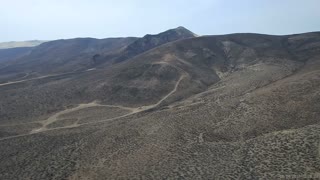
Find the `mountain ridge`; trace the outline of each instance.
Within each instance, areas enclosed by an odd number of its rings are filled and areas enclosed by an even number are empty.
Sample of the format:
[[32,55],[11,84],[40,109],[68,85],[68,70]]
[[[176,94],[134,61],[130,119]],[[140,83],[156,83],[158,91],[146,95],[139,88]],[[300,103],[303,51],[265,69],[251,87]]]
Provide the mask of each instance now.
[[[36,73],[44,75],[49,72],[54,73],[62,73],[85,69],[94,68],[103,64],[112,64],[120,62],[165,43],[180,39],[193,36],[190,30],[179,28],[175,28],[156,35],[151,35],[140,38],[131,37],[125,38],[110,38],[104,39],[86,38],[64,39],[46,42],[36,47],[34,47],[29,55],[8,61],[7,70],[11,72],[22,73]],[[49,70],[48,67],[43,67],[50,65],[53,70]]]

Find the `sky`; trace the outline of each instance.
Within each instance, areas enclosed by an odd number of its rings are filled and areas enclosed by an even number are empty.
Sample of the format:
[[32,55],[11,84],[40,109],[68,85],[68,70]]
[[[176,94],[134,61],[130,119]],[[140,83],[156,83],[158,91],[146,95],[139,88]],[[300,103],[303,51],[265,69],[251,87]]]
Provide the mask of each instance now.
[[133,36],[140,37],[146,34],[156,34],[163,31],[180,26],[183,26],[197,34],[202,35],[213,35],[246,32],[281,35],[316,31],[320,31],[320,0],[0,0],[0,42],[12,41],[65,39],[79,37],[107,38],[108,37],[124,37]]

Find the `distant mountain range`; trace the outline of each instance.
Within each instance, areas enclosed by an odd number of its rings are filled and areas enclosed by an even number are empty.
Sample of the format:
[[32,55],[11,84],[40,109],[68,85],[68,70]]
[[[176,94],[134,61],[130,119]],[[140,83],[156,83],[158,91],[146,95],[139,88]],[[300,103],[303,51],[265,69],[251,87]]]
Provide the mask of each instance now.
[[37,40],[33,40],[31,41],[18,41],[4,42],[0,42],[0,49],[19,48],[17,47],[32,47],[37,46],[45,42],[46,42],[48,41]]
[[319,171],[320,97],[320,32],[278,36],[248,33],[205,36],[198,36],[182,26],[158,34],[141,37],[108,38],[104,39],[80,38],[45,42],[37,46],[6,49],[0,51],[0,179],[280,179],[287,175],[301,177],[307,175],[316,176]]

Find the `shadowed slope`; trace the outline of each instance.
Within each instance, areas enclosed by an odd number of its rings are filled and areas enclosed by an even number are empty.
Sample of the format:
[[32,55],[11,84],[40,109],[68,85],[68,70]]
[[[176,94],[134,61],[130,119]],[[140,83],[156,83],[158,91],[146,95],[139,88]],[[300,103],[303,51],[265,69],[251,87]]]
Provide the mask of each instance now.
[[76,39],[60,40],[52,41],[44,43],[34,48],[33,49],[30,54],[10,62],[10,63],[6,68],[1,70],[0,73],[1,74],[20,72],[27,72],[37,74],[46,75],[50,73],[62,73],[75,71],[87,69],[91,67],[94,62],[93,56],[98,53],[103,52],[109,52],[114,51],[124,46],[129,44],[135,40],[135,38],[113,38],[105,39],[81,38]]

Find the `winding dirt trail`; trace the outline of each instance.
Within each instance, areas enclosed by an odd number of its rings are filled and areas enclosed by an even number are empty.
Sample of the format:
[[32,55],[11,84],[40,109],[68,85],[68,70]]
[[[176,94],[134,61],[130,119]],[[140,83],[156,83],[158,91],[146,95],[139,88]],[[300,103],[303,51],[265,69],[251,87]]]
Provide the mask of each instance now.
[[[157,102],[156,104],[134,108],[115,105],[106,105],[98,104],[96,101],[91,103],[85,104],[80,104],[76,107],[64,110],[57,113],[47,119],[48,120],[42,121],[37,121],[38,123],[42,123],[42,127],[31,131],[30,133],[6,137],[5,138],[1,138],[0,141],[14,138],[26,136],[43,132],[56,130],[63,129],[73,128],[85,125],[101,123],[118,119],[126,117],[154,108],[158,106],[169,97],[176,92],[181,81],[187,76],[186,74],[182,74],[179,79],[176,83],[173,90],[171,91]],[[53,128],[48,129],[47,127],[48,125],[57,121],[59,116],[64,114],[83,109],[91,107],[100,107],[98,106],[107,107],[118,108],[131,111],[130,113],[116,117],[103,120],[100,121],[90,122],[78,124],[77,123],[72,125],[63,127]]]
[[[83,71],[77,72],[70,72],[58,74],[54,74],[42,76],[37,77],[33,78],[27,79],[22,80],[14,81],[9,82],[0,84],[0,87],[3,86],[14,84],[25,82],[29,81],[42,79],[50,77],[55,77],[65,75],[77,73],[81,73],[91,71],[97,70],[94,68],[90,69],[88,69]],[[22,78],[28,77],[27,76],[30,74],[28,73],[27,72],[25,77]]]
[[0,86],[4,86],[14,84],[25,82],[35,80],[46,78],[50,77],[54,77],[62,75],[71,74],[69,73],[64,73],[62,74],[50,75],[42,76],[34,78],[27,79],[15,81],[4,83],[0,84]]
[[[57,113],[48,118],[47,120],[43,121],[39,121],[42,125],[42,127],[38,129],[33,130],[32,132],[39,132],[48,130],[47,126],[59,120],[58,117],[64,114],[65,114],[83,109],[91,107],[104,107],[119,108],[125,110],[131,111],[130,115],[134,112],[138,112],[137,111],[138,108],[133,108],[121,106],[113,105],[106,105],[98,104],[95,100],[94,102],[86,104],[80,104],[76,107],[64,110]],[[75,124],[67,127],[75,127],[79,125],[80,124],[75,123]],[[52,129],[54,128],[49,128]]]
[[50,76],[40,76],[40,77],[28,79],[16,81],[9,82],[0,84],[0,86],[4,86],[8,85],[15,84],[19,83],[33,80],[45,78]]
[[181,75],[179,79],[176,83],[174,89],[161,99],[155,104],[147,106],[143,106],[138,109],[143,109],[144,111],[150,109],[151,109],[158,106],[169,97],[176,92],[178,87],[180,83],[186,76],[184,73],[183,75]]

